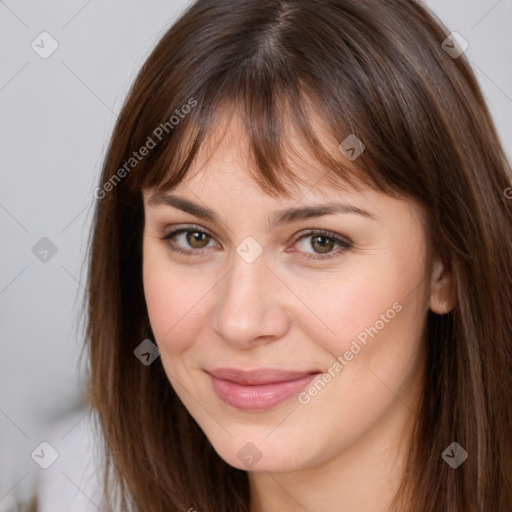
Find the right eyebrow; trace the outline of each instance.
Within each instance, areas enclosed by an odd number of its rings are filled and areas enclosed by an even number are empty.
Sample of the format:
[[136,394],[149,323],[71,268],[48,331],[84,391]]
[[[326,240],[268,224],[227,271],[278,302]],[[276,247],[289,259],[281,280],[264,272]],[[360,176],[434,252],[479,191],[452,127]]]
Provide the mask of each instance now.
[[148,205],[152,207],[164,204],[165,205],[171,206],[186,212],[203,219],[220,223],[220,219],[214,211],[197,203],[191,201],[182,197],[166,194],[157,194],[148,199]]

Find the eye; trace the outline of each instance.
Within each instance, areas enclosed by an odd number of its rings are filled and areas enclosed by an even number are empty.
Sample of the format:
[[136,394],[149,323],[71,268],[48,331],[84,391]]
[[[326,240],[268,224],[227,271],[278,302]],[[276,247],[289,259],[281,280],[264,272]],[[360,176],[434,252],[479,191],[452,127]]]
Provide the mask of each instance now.
[[[308,254],[307,260],[315,259],[317,260],[331,258],[338,256],[345,251],[352,248],[352,243],[328,231],[322,230],[312,230],[299,236],[296,240],[292,247],[299,246],[299,251]],[[189,256],[202,256],[205,249],[214,241],[213,236],[198,227],[189,225],[185,227],[180,227],[163,236],[161,238],[172,251]],[[286,252],[297,252],[295,248]],[[314,251],[308,253],[308,248]]]
[[352,243],[347,240],[345,240],[330,232],[322,230],[314,230],[301,235],[297,240],[294,245],[298,245],[301,251],[306,252],[308,248],[312,249],[313,251],[307,259],[325,259],[339,256],[345,251],[352,247]]
[[[172,251],[183,254],[196,256],[201,252],[201,250],[207,247],[210,241],[213,241],[213,237],[201,229],[197,228],[194,226],[188,226],[185,228],[177,229],[165,235],[161,238]],[[175,242],[179,242],[181,245],[175,245]]]

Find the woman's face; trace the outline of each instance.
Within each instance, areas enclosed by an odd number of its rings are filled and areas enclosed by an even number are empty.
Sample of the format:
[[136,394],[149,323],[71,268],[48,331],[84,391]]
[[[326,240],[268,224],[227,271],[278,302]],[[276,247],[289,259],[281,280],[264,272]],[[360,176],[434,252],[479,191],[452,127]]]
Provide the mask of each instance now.
[[[241,125],[234,121],[210,159],[200,155],[184,181],[166,194],[180,200],[147,201],[154,196],[152,189],[144,191],[143,281],[150,322],[169,382],[221,457],[235,468],[256,471],[292,471],[323,464],[373,446],[381,452],[398,445],[402,428],[411,417],[421,394],[425,321],[432,289],[427,264],[427,244],[423,223],[416,205],[367,188],[361,191],[327,188],[319,178],[325,170],[315,169],[314,188],[298,186],[299,192],[289,199],[269,197],[249,175]],[[320,215],[280,217],[283,211],[343,203],[338,212]],[[165,241],[162,237],[179,229],[188,230]],[[197,212],[186,211],[193,202]],[[314,163],[303,171],[312,173]]]

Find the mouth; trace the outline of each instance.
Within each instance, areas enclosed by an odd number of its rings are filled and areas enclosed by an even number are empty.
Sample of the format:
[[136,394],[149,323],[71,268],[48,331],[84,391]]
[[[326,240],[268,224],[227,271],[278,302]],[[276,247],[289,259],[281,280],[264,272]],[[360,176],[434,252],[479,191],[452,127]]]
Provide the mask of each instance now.
[[241,410],[264,410],[278,405],[294,396],[314,380],[314,378],[322,372],[316,370],[304,371],[300,372],[266,368],[251,370],[240,370],[232,368],[220,368],[213,370],[207,371],[211,379],[214,390],[220,399],[229,405]]

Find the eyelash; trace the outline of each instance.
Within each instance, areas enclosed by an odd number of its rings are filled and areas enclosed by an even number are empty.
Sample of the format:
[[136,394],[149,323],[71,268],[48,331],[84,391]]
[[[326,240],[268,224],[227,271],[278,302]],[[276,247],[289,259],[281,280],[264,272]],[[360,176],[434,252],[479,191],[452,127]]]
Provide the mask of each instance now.
[[[294,245],[301,240],[305,238],[323,236],[333,241],[340,247],[336,250],[331,251],[325,255],[317,254],[312,254],[307,257],[307,260],[323,260],[341,256],[345,251],[352,248],[352,243],[346,240],[341,239],[333,233],[325,230],[311,230],[298,236],[293,243]],[[161,240],[174,252],[190,256],[202,256],[196,253],[204,251],[202,249],[196,249],[186,250],[171,244],[171,239],[180,234],[192,232],[204,234],[212,238],[214,237],[198,227],[191,225],[185,227],[181,227],[168,233],[161,237]]]

